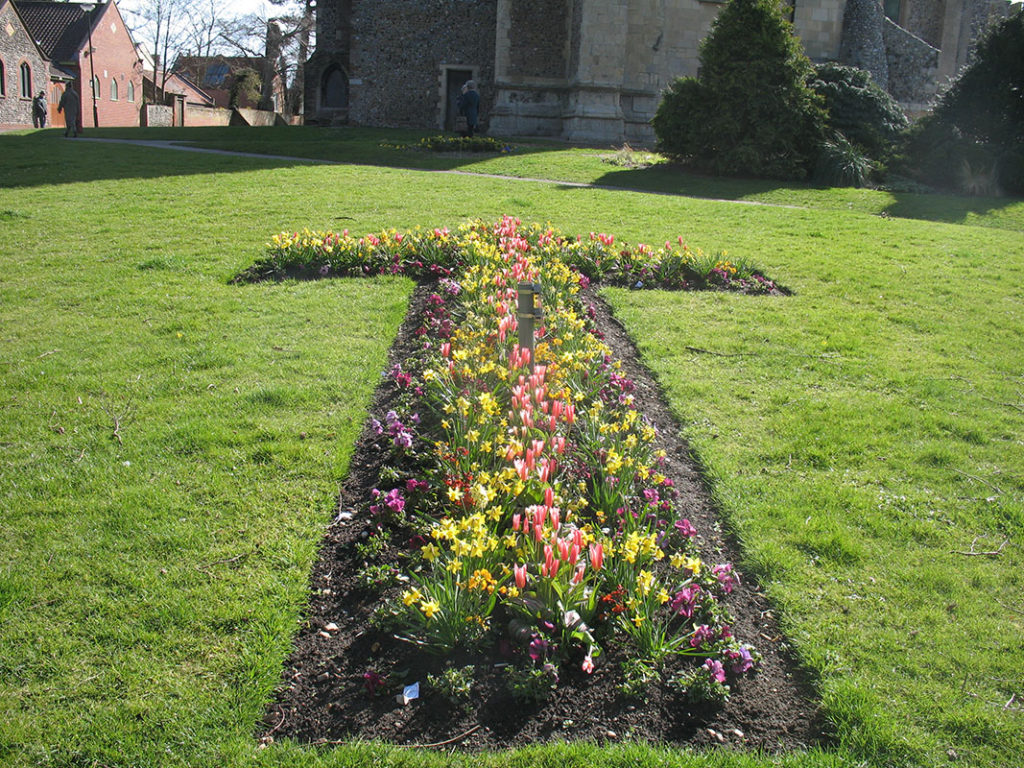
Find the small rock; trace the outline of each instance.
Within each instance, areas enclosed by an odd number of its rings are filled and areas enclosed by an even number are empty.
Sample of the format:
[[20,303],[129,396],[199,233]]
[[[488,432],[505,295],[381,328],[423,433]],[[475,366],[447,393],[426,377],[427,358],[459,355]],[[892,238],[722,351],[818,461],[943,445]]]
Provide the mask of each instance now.
[[330,632],[334,632],[340,630],[337,624],[333,622],[329,622],[324,626],[324,630]]
[[740,729],[733,728],[728,732],[740,739],[746,739],[744,734]]
[[605,737],[609,739],[618,739],[618,735],[615,731],[609,730],[605,732]]
[[330,678],[330,673],[325,672],[318,675],[316,679],[317,682],[327,682]]
[[331,637],[330,633],[327,632],[323,630],[322,630],[317,633],[320,637],[329,638]]
[[721,743],[725,743],[725,737],[719,732],[711,728],[707,728],[706,730],[708,734]]

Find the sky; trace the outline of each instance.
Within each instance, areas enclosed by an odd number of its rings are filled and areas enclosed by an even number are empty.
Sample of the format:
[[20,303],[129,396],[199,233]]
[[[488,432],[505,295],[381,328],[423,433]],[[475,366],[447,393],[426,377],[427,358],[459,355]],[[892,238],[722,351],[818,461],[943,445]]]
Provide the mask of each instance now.
[[[217,5],[227,16],[235,16],[248,14],[261,11],[265,11],[270,5],[264,0],[220,0]],[[117,0],[117,4],[121,9],[132,10],[139,4],[139,0]]]

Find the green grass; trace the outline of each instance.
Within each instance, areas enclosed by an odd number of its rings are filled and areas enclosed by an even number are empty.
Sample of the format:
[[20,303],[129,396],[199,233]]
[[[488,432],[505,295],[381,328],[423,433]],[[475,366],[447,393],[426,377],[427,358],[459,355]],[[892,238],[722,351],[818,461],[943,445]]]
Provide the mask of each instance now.
[[[603,163],[593,150],[548,146],[504,158],[434,158],[378,147],[400,132],[233,130],[169,133],[216,143],[273,152],[369,163],[328,166],[64,141],[54,132],[0,136],[0,712],[0,763],[14,765],[186,765],[759,766],[946,765],[952,749],[964,765],[1013,767],[1024,748],[1023,698],[1021,544],[1024,521],[1024,382],[1019,351],[1024,343],[1024,203],[778,186],[634,172]],[[682,234],[693,246],[749,259],[795,292],[788,298],[608,291],[682,420],[728,524],[745,547],[745,568],[766,583],[798,656],[818,684],[837,745],[782,757],[575,744],[468,758],[363,744],[325,750],[283,742],[260,750],[253,735],[281,671],[302,609],[310,566],[411,285],[399,279],[229,286],[229,277],[255,260],[268,236],[281,229],[443,226],[505,213],[579,234],[597,230],[652,244]],[[576,181],[642,180],[649,194],[399,170],[411,163]],[[798,209],[716,202],[715,197],[800,205]],[[976,537],[976,550],[1003,548],[999,557],[965,557]]]
[[805,207],[813,209],[864,213],[1024,230],[1024,201],[1019,199],[969,198],[946,195],[925,195],[851,188],[824,189],[805,184],[709,177],[683,173],[665,162],[637,170],[615,165],[616,147],[575,147],[536,140],[515,140],[512,154],[483,156],[477,153],[433,153],[394,147],[412,143],[438,132],[341,127],[329,128],[299,127],[241,128],[151,129],[103,129],[95,133],[100,136],[178,141],[204,147],[389,167],[455,171],[590,184],[702,198]]

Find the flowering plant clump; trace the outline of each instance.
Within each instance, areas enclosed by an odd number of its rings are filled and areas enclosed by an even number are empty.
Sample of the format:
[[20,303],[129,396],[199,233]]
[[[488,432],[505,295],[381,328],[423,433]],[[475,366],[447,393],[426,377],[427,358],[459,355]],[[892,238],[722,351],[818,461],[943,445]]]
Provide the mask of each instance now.
[[[447,228],[417,229],[404,233],[391,230],[355,238],[346,230],[341,233],[305,231],[276,234],[268,244],[264,258],[236,277],[236,281],[280,279],[290,276],[322,277],[400,274],[419,280],[450,277],[468,265],[467,255],[484,244],[500,248],[500,236],[483,222],[476,222],[453,234]],[[644,244],[617,243],[613,235],[591,233],[587,236],[567,237],[537,225],[517,228],[517,236],[533,249],[542,248],[547,258],[558,260],[588,280],[634,288],[739,290],[750,293],[772,293],[780,289],[745,259],[730,258],[726,253],[711,255],[689,247],[681,237],[655,248]]]
[[[626,649],[643,681],[658,680],[699,699],[727,696],[729,679],[748,672],[759,658],[755,649],[732,636],[730,615],[720,599],[739,582],[730,563],[705,563],[698,548],[696,528],[676,511],[674,482],[662,473],[665,456],[655,448],[656,430],[635,407],[633,385],[593,325],[578,292],[587,279],[576,267],[583,257],[567,258],[603,239],[566,241],[551,231],[506,218],[491,226],[472,224],[454,234],[418,233],[391,243],[428,243],[427,251],[446,254],[446,275],[429,294],[418,354],[391,368],[388,374],[401,394],[395,408],[369,424],[390,461],[366,508],[374,523],[413,531],[407,562],[395,591],[385,588],[375,620],[399,637],[433,654],[485,647],[501,651],[511,667],[507,679],[514,694],[528,698],[549,692],[567,669],[591,674],[613,648]],[[517,287],[523,281],[537,284],[544,316],[535,329],[535,351],[518,346]],[[402,245],[400,263],[424,262],[416,246]]]

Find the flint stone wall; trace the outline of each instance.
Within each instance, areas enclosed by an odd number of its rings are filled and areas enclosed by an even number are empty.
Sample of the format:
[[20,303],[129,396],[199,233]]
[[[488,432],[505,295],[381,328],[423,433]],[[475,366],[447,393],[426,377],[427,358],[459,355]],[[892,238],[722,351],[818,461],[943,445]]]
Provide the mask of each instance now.
[[475,72],[481,99],[481,116],[486,116],[493,102],[496,10],[494,0],[434,0],[430,2],[410,2],[406,0],[377,0],[373,2],[353,2],[351,22],[352,32],[350,51],[351,72],[348,119],[353,124],[402,127],[441,127],[445,108],[444,66],[469,69]]
[[913,115],[925,111],[936,96],[940,51],[886,18],[883,28],[883,34],[887,56],[889,73],[888,90],[891,96]]
[[558,79],[566,77],[570,14],[569,5],[565,0],[519,0],[512,3],[510,9],[511,34],[515,42],[510,48],[509,75],[527,78],[547,78]]

